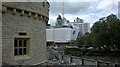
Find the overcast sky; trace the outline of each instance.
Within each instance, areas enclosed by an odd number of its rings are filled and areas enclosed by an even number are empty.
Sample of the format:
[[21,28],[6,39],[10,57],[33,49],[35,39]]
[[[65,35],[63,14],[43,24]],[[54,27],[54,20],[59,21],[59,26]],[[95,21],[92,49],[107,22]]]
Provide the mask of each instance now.
[[117,15],[118,13],[118,2],[119,0],[52,0],[48,0],[50,4],[50,11],[49,18],[50,18],[49,22],[52,26],[53,25],[57,22],[56,21],[57,16],[62,14],[62,7],[63,1],[64,1],[64,17],[70,21],[71,22],[73,22],[76,17],[78,17],[82,19],[86,22],[90,23],[91,25],[92,26],[95,21],[99,20],[99,18],[107,16],[111,14],[112,13]]

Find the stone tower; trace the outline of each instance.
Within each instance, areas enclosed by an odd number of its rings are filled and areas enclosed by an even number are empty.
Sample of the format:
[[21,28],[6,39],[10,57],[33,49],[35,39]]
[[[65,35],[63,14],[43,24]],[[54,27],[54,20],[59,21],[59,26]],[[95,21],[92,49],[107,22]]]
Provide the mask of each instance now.
[[46,55],[46,33],[46,24],[48,23],[49,17],[49,8],[50,6],[48,2],[46,1],[44,2],[3,2],[2,5],[2,59],[3,65],[7,64],[8,65],[35,65],[40,64],[45,62],[47,58]]

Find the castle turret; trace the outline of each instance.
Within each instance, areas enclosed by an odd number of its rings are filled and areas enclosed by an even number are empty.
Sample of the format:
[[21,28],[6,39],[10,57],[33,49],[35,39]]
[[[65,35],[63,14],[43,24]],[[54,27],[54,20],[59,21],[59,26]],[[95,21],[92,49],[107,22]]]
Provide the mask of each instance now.
[[47,22],[48,24],[49,16],[49,8],[50,6],[48,2],[47,1],[45,2],[3,2],[2,5],[2,59],[3,65],[35,65],[40,64],[45,62],[47,58],[46,46],[46,27]]

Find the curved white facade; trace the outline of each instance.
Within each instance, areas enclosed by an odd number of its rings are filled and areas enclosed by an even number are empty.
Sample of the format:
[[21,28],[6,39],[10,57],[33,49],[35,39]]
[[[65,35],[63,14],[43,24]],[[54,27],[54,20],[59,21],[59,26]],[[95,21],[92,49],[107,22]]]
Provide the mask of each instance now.
[[78,27],[68,28],[64,28],[60,27],[62,28],[56,28],[46,29],[46,36],[47,42],[61,42],[59,43],[64,42],[70,42],[72,40],[76,40],[77,37],[79,32],[79,28]]

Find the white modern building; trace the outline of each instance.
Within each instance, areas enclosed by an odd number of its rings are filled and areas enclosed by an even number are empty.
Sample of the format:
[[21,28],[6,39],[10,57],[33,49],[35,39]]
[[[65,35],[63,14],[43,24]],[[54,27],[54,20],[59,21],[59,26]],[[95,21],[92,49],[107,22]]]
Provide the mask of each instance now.
[[74,19],[74,22],[70,22],[69,25],[71,26],[75,26],[79,27],[80,34],[83,35],[88,32],[90,32],[90,23],[83,23],[85,22],[81,19],[77,17],[75,21]]
[[50,29],[46,29],[46,36],[47,42],[51,42],[60,43],[68,43],[73,40],[76,40],[77,36],[78,38],[79,32],[79,27],[73,26],[75,27],[69,26],[67,27],[53,27]]
[[68,22],[70,21],[65,18],[63,20],[62,18],[60,15],[57,17],[56,26],[53,27],[49,26],[51,27],[47,27],[46,32],[46,36],[47,42],[62,43],[67,43],[73,41],[71,40],[76,40],[79,36],[83,35],[88,32],[90,32],[90,24],[88,23],[84,23],[83,19],[81,19],[77,17],[75,21],[74,19],[74,22]]

